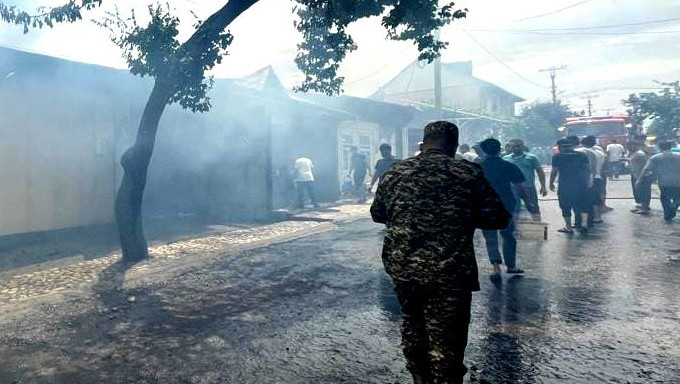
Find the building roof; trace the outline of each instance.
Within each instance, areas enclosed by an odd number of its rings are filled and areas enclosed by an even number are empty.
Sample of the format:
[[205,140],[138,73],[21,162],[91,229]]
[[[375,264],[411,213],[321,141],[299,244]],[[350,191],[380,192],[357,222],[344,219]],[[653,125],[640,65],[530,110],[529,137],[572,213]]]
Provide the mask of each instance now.
[[[0,46],[0,87],[19,85],[23,87],[29,86],[40,92],[75,92],[85,95],[96,95],[101,94],[101,98],[115,98],[130,104],[142,105],[148,96],[153,80],[149,78],[141,78],[132,75],[126,70],[78,62],[40,54]],[[252,97],[263,99],[267,103],[277,103],[288,106],[302,108],[314,113],[322,113],[337,119],[356,119],[360,117],[370,121],[385,122],[411,115],[415,108],[372,100],[345,96],[332,97],[288,92],[270,65],[241,78],[215,79],[215,87],[207,94],[213,101],[214,106],[225,100],[225,96],[237,94],[239,98]]]
[[277,92],[283,94],[287,94],[286,90],[279,79],[274,70],[271,66],[267,66],[249,75],[233,80],[234,84],[247,88],[248,88],[263,92]]
[[343,95],[332,97],[320,94],[298,93],[291,97],[298,99],[305,100],[319,106],[344,111],[352,114],[362,119],[383,125],[392,126],[401,126],[411,119],[415,114],[419,112],[415,107],[369,99]]
[[41,90],[53,92],[76,92],[95,95],[105,92],[107,97],[128,98],[148,93],[152,82],[148,79],[134,78],[128,71],[68,60],[50,56],[0,46],[0,86],[6,86],[11,87],[19,84],[27,89]]
[[[388,97],[393,98],[400,95],[405,96],[413,92],[434,91],[434,64],[427,64],[423,65],[421,61],[414,61],[405,68],[394,78],[369,97],[373,99],[382,100]],[[490,88],[496,92],[501,93],[506,95],[515,102],[521,102],[526,100],[507,91],[502,88],[473,76],[472,73],[473,66],[471,61],[462,62],[442,63],[442,89],[451,88],[460,88],[473,87]]]

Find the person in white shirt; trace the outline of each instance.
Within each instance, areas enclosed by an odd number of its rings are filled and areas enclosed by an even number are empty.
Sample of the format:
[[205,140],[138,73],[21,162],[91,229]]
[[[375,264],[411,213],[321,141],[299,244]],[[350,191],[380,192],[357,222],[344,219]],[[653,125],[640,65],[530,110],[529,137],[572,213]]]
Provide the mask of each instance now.
[[620,173],[622,173],[623,160],[626,154],[626,150],[624,146],[616,142],[616,140],[612,140],[612,141],[608,146],[607,144],[606,150],[609,161],[611,171],[610,180],[612,177],[618,179]]
[[301,156],[295,160],[294,167],[296,176],[295,179],[297,191],[298,204],[297,208],[304,208],[304,196],[305,190],[314,207],[319,207],[315,199],[313,186],[314,180],[313,170],[314,166],[311,160],[308,158]]
[[593,208],[592,213],[593,213],[592,220],[588,225],[602,223],[602,208],[606,194],[606,185],[603,180],[602,173],[603,166],[607,156],[598,148],[596,148],[596,136],[588,136],[582,140],[582,144],[589,158],[591,168],[591,176],[593,181],[592,186],[589,192],[590,202]]
[[459,152],[462,156],[463,159],[468,161],[471,162],[475,162],[475,161],[478,157],[478,155],[473,151],[471,149],[468,144],[462,144],[459,148]]

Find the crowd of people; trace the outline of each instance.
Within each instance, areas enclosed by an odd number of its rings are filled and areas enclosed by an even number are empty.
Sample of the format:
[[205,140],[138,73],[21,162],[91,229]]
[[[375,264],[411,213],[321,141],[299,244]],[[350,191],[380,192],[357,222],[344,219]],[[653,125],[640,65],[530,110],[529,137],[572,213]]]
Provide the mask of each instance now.
[[[572,235],[575,230],[585,234],[593,226],[602,222],[602,213],[610,209],[606,205],[607,178],[619,178],[629,163],[636,206],[633,213],[648,214],[652,182],[657,180],[665,219],[673,220],[680,205],[680,153],[673,153],[673,142],[658,143],[660,153],[651,156],[641,143],[630,143],[627,150],[622,144],[612,142],[604,148],[598,146],[595,136],[563,138],[557,142],[557,150],[552,157],[549,183],[537,157],[529,152],[521,140],[512,140],[503,148],[498,140],[491,138],[471,147],[467,145],[458,146],[458,128],[450,122],[438,121],[427,125],[424,130],[424,139],[416,155],[399,161],[381,147],[383,159],[379,173],[377,164],[372,184],[380,180],[371,209],[372,220],[386,225],[382,257],[386,271],[392,278],[403,315],[402,336],[404,355],[415,383],[462,383],[467,369],[463,363],[470,318],[471,293],[480,289],[473,242],[474,231],[481,228],[493,271],[491,279],[501,279],[501,265],[505,265],[508,274],[524,273],[516,264],[515,219],[523,204],[536,221],[541,219],[537,196],[546,196],[548,189],[556,191],[565,226],[558,231]],[[502,253],[499,249],[499,233],[503,240]]]

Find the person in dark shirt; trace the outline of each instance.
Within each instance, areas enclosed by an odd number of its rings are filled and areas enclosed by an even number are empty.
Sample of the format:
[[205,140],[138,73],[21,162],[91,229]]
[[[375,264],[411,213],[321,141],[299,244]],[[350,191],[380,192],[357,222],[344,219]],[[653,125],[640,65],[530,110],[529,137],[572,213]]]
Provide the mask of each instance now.
[[359,199],[358,202],[362,203],[366,202],[366,188],[364,182],[367,172],[370,172],[370,166],[366,156],[358,151],[358,147],[352,147],[350,150],[351,155],[350,162],[350,168],[349,173],[353,176],[355,192]]
[[387,273],[392,277],[402,313],[402,345],[407,368],[413,375],[414,383],[462,383],[467,369],[464,364],[464,353],[466,349],[471,306],[471,293],[480,289],[473,241],[475,228],[488,229],[506,228],[510,216],[499,197],[485,178],[480,167],[467,161],[453,160],[458,143],[458,128],[450,122],[439,121],[428,124],[424,130],[423,150],[421,154],[402,161],[393,167],[381,178],[371,210],[372,219],[387,226],[382,255],[382,259]]
[[[555,180],[559,177],[559,186],[557,190],[558,199],[560,207],[565,223],[565,227],[557,231],[565,233],[572,234],[574,227],[585,233],[587,229],[581,226],[589,209],[586,193],[588,189],[588,182],[590,162],[586,154],[575,151],[572,142],[566,139],[562,139],[558,141],[559,152],[553,156],[552,163],[552,169],[550,177],[550,190],[555,192]],[[572,225],[571,218],[573,210],[576,224]]]
[[392,146],[386,143],[382,143],[379,148],[382,158],[377,161],[375,166],[374,173],[371,183],[371,190],[375,183],[384,176],[385,173],[394,165],[398,163],[401,160],[392,156]]
[[[516,165],[504,160],[499,156],[501,149],[501,143],[495,139],[485,139],[480,145],[486,156],[481,164],[485,177],[502,200],[504,206],[509,213],[515,212],[517,202],[513,188],[524,201],[529,211],[536,216],[540,213],[530,198],[525,185],[525,179],[521,171]],[[503,259],[507,268],[506,273],[522,273],[524,271],[516,267],[516,252],[517,242],[514,235],[515,229],[514,219],[510,219],[508,226],[500,231],[503,241]],[[502,264],[501,255],[499,251],[498,230],[484,230],[483,232],[490,261],[494,269],[491,279],[499,279],[501,271],[500,266]]]

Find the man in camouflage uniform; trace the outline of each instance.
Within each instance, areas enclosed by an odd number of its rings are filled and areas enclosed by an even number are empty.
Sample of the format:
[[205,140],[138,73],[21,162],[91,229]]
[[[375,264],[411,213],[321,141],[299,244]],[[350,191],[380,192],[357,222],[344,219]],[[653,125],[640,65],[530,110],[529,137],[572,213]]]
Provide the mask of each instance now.
[[391,168],[380,182],[371,210],[373,221],[387,225],[382,256],[387,273],[392,277],[403,314],[402,341],[407,367],[412,374],[415,383],[461,383],[467,370],[463,363],[470,318],[471,292],[479,290],[478,273],[473,245],[474,229],[502,229],[508,225],[510,216],[478,165],[454,159],[458,143],[458,128],[452,123],[440,121],[425,126],[423,151],[420,155],[405,160]]

